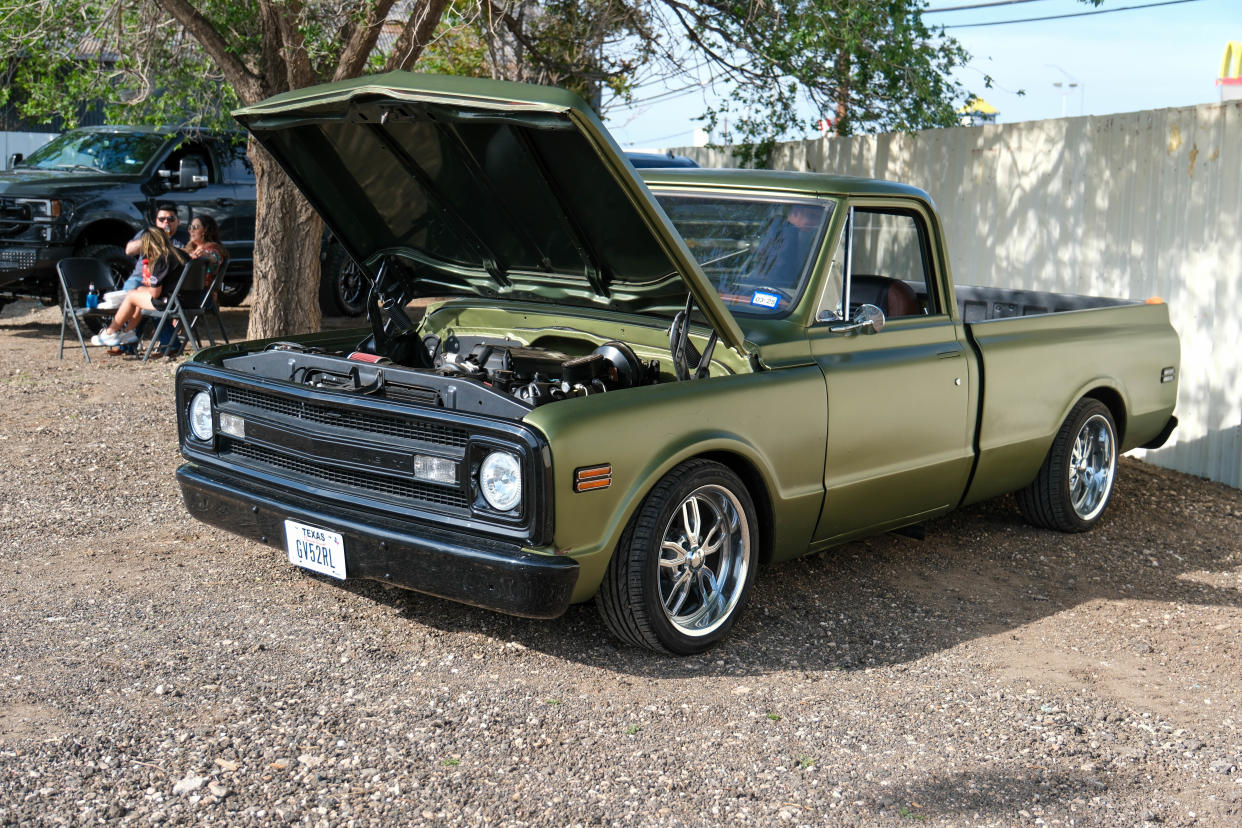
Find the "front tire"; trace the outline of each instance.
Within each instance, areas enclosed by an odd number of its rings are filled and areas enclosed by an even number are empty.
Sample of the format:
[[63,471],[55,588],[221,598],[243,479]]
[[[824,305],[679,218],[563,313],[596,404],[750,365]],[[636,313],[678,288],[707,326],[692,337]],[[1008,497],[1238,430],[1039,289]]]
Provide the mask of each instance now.
[[1097,523],[1106,509],[1114,487],[1117,465],[1117,442],[1115,425],[1109,409],[1098,400],[1087,398],[1077,403],[1060,428],[1035,480],[1016,494],[1018,505],[1026,520],[1036,526],[1071,533],[1087,531]]
[[126,279],[133,273],[136,259],[127,255],[121,246],[103,244],[86,246],[76,255],[102,260],[108,265],[113,277],[115,285],[114,289],[119,290]]
[[752,499],[740,478],[729,468],[713,461],[695,459],[675,467],[653,488],[626,530],[610,564],[595,602],[606,625],[622,641],[661,652],[689,655],[703,652],[725,637],[741,613],[754,579],[758,561],[758,526]]

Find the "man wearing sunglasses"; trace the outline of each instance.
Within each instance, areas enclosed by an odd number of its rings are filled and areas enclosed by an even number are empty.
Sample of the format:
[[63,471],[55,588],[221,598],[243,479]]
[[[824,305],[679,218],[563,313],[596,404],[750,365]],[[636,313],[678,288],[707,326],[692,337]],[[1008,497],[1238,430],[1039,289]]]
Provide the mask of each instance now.
[[[170,202],[160,202],[156,207],[155,225],[165,232],[170,238],[174,247],[183,248],[189,239],[188,235],[181,225],[176,205]],[[121,288],[126,291],[131,290],[141,284],[142,278],[142,261],[139,257],[131,274]],[[125,250],[126,254],[132,256],[138,256],[141,249],[140,240],[144,227],[127,243]]]

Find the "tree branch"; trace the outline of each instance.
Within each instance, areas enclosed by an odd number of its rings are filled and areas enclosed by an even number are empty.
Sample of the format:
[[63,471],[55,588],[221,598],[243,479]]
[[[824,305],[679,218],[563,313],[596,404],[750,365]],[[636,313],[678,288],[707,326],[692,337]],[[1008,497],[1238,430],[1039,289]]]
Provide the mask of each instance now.
[[388,71],[410,69],[421,55],[430,41],[441,20],[449,0],[422,0],[411,14],[389,56],[386,66]]
[[342,80],[360,75],[365,67],[368,57],[373,50],[395,0],[380,0],[369,9],[366,20],[357,25],[349,23],[342,30],[342,37],[346,42],[333,75],[333,80]]
[[154,0],[157,4],[173,16],[184,29],[197,40],[204,50],[218,66],[244,103],[255,103],[267,96],[260,76],[250,70],[240,59],[230,52],[227,43],[213,24],[186,0]]

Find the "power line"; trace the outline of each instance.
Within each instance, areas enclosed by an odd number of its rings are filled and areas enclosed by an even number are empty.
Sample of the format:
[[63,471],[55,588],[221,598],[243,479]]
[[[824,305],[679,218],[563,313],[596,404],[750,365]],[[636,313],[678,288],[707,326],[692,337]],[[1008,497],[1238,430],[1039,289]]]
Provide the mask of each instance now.
[[967,5],[962,5],[931,9],[924,9],[922,15],[964,10],[1013,5],[1035,2],[1044,2],[1044,0],[993,0],[993,2],[986,2]]
[[1201,0],[1165,0],[1167,1],[1135,6],[1130,6],[1099,10],[1031,18],[944,26],[946,30],[951,29],[970,28],[1036,22],[1112,13],[1133,10],[1137,10],[1196,2]]

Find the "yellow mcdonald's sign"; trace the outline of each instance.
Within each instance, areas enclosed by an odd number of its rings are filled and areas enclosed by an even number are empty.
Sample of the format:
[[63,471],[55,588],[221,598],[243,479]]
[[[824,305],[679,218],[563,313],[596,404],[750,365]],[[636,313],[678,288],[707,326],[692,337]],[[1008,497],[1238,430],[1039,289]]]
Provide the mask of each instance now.
[[1242,78],[1242,41],[1229,41],[1226,46],[1222,59],[1219,78],[1222,80]]

